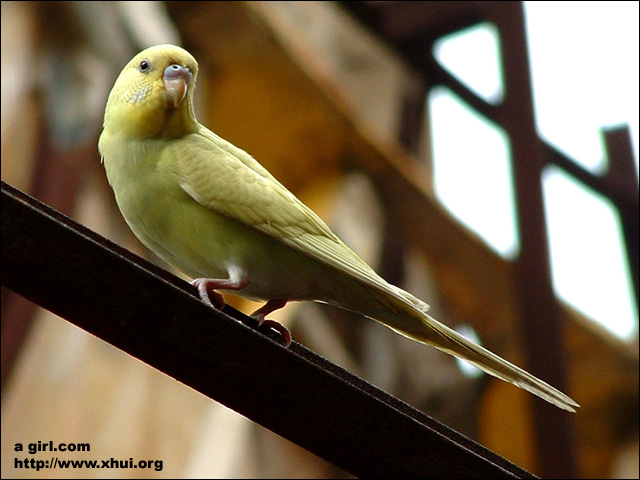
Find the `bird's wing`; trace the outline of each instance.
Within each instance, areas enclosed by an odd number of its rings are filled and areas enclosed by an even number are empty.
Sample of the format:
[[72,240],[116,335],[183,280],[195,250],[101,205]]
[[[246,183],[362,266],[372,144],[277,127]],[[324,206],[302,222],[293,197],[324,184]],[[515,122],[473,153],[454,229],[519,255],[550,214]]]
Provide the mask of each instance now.
[[207,131],[189,143],[189,148],[182,148],[176,157],[176,166],[182,188],[200,204],[249,225],[318,260],[370,286],[373,293],[369,300],[380,300],[387,307],[370,316],[402,334],[422,342],[430,344],[452,355],[467,359],[487,373],[517,385],[569,411],[575,411],[577,403],[569,397],[523,370],[471,341],[432,318],[426,312],[429,306],[410,294],[386,282],[340,240],[319,217],[295,197],[250,156],[214,134]]
[[340,240],[320,218],[281,184],[249,154],[203,127],[201,131],[184,139],[189,145],[175,144],[173,155],[181,187],[190,196],[200,204],[241,222],[277,239],[311,257],[331,266],[348,275],[375,287],[380,288],[423,311],[428,310],[428,305],[385,281],[376,274],[373,269]]

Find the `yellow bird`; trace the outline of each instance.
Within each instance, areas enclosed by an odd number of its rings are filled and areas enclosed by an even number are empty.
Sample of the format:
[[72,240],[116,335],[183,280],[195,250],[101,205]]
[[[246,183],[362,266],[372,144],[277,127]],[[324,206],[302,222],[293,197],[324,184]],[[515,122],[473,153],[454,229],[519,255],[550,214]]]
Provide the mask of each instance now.
[[[141,242],[163,259],[194,279],[202,300],[210,305],[223,303],[222,296],[213,289],[228,290],[249,298],[268,301],[254,315],[261,323],[269,313],[293,300],[311,300],[328,303],[369,317],[408,337],[466,360],[488,373],[522,388],[568,411],[574,411],[579,404],[563,393],[435,320],[427,314],[428,305],[407,292],[388,283],[341,241],[319,217],[291,193],[249,154],[220,137],[199,123],[194,116],[193,99],[198,63],[185,49],[171,45],[158,45],[142,51],[127,64],[116,80],[107,102],[99,148],[108,179],[125,220]],[[290,338],[285,328],[279,327],[288,345]]]

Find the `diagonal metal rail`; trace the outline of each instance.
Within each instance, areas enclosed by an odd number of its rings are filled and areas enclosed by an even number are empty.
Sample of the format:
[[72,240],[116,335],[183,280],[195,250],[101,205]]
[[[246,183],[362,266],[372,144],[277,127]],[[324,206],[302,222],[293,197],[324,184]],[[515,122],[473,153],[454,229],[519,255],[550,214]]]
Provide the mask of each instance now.
[[2,181],[2,284],[81,328],[360,478],[536,478],[530,473],[317,355],[296,342],[288,350],[282,347],[275,332],[260,333],[250,327],[256,321],[227,306],[222,312],[211,309],[198,300],[195,290],[190,284],[151,264],[7,184]]

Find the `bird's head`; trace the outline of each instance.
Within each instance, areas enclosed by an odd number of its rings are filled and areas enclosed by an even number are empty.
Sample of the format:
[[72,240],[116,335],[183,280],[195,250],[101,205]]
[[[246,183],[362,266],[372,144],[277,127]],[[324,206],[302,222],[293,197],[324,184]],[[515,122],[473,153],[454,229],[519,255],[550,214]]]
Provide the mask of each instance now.
[[193,110],[193,94],[198,68],[198,64],[191,54],[179,47],[172,45],[157,45],[144,50],[135,56],[124,68],[118,77],[110,93],[105,111],[104,128],[114,135],[122,132],[142,138],[174,138],[183,136],[196,130],[198,125]]

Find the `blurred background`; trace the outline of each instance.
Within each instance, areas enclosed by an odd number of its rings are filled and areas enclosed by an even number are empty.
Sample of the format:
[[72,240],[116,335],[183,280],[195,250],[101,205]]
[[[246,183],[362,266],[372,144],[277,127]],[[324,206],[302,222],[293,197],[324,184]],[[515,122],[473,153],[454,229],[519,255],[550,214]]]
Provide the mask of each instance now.
[[[271,316],[291,327],[294,339],[537,475],[585,478],[638,478],[638,2],[2,2],[1,134],[2,180],[36,197],[119,244],[161,265],[131,234],[116,206],[96,149],[106,98],[120,69],[139,51],[153,44],[174,43],[188,49],[200,64],[195,106],[200,122],[251,154],[324,219],[357,252],[385,277],[430,303],[434,316],[570,394],[582,406],[576,415],[552,412],[518,389],[484,375],[431,348],[409,341],[376,323],[323,305],[293,302]],[[90,442],[92,452],[64,458],[162,459],[163,471],[124,469],[108,471],[113,478],[350,478],[346,473],[20,297],[2,288],[2,478],[104,478],[104,470],[30,470],[14,468],[16,442]],[[256,307],[245,299],[229,298],[229,303],[248,313]]]

